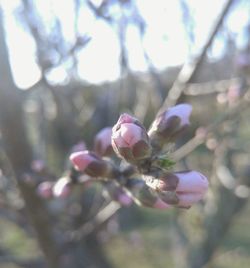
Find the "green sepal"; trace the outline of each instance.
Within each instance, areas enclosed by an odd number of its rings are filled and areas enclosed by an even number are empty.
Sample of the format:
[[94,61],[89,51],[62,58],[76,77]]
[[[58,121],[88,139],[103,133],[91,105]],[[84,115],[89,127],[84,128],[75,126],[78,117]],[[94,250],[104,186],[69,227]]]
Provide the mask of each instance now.
[[165,170],[169,170],[173,169],[173,168],[176,163],[175,161],[169,158],[165,155],[163,156],[161,156],[157,157],[157,158],[154,164],[158,167]]

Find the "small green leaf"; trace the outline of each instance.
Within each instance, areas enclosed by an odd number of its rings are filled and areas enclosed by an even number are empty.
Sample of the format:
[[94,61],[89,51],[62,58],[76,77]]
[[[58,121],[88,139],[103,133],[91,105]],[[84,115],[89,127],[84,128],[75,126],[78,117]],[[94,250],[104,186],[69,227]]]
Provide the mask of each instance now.
[[161,155],[163,156],[158,156],[156,162],[155,160],[155,164],[156,166],[161,168],[165,170],[171,170],[174,166],[177,163],[171,159],[166,155]]

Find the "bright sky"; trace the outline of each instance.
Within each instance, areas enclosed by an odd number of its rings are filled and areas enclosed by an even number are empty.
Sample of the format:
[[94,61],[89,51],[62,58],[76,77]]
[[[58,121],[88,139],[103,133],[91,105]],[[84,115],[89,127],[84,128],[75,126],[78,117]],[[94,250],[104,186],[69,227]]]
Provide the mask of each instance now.
[[[169,66],[178,65],[184,62],[187,57],[189,52],[185,33],[182,24],[182,15],[178,0],[136,0],[138,8],[147,23],[147,29],[143,43],[155,67],[159,69],[163,69]],[[87,7],[83,7],[80,11],[80,15],[78,26],[80,32],[89,34],[92,38],[88,45],[78,53],[79,61],[79,74],[81,78],[92,83],[99,83],[108,80],[114,80],[118,78],[120,74],[119,61],[120,48],[115,29],[111,27],[101,20],[97,20]],[[13,11],[16,12],[21,0],[0,0],[4,10],[6,31],[11,64],[14,78],[17,85],[21,88],[27,88],[38,81],[40,77],[40,71],[35,60],[35,44],[32,38],[18,22],[13,15]],[[214,20],[220,12],[225,0],[211,0],[207,1],[193,0],[188,0],[196,22],[196,29],[195,27],[196,39],[195,45],[192,49],[193,53],[203,45],[214,22]],[[64,36],[68,42],[72,41],[74,38],[73,10],[74,11],[73,1],[63,0],[36,0],[36,4],[42,18],[48,22],[52,21],[54,13],[61,19]],[[138,30],[134,26],[130,26],[127,31],[126,35],[127,43],[126,43],[129,54],[129,64],[132,70],[139,71],[146,71],[147,67],[142,52]],[[249,14],[247,9],[243,6],[233,12],[228,19],[227,23],[232,31],[238,34],[237,39],[240,45],[243,39],[241,32],[243,27],[247,22]],[[67,68],[60,66],[52,71],[48,76],[49,80],[55,83],[64,83],[67,79]],[[223,51],[223,40],[218,38],[215,43],[212,51],[214,56],[220,55]],[[96,4],[101,1],[95,0]]]

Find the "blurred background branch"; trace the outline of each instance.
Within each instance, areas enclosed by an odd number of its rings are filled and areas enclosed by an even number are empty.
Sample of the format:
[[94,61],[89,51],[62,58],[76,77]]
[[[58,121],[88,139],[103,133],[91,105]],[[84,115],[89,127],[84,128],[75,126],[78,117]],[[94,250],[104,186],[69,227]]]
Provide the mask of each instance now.
[[[0,22],[0,220],[1,227],[0,256],[1,267],[102,267],[193,267],[249,267],[250,238],[248,234],[249,218],[249,153],[250,149],[249,100],[250,53],[249,48],[249,1],[224,1],[207,4],[203,1],[204,9],[187,0],[167,2],[122,0],[74,0],[65,2],[21,0],[11,4],[2,0],[3,18]],[[71,195],[66,198],[43,200],[37,195],[37,186],[44,181],[54,184],[71,174],[68,158],[73,146],[80,143],[88,149],[94,148],[95,134],[104,127],[112,127],[121,113],[126,112],[136,115],[148,128],[157,112],[184,101],[193,105],[192,126],[178,141],[175,147],[170,144],[170,154],[177,163],[176,168],[202,170],[210,180],[211,187],[204,201],[186,211],[169,210],[160,212],[147,208],[132,206],[128,208],[121,205],[113,188],[104,183],[88,182],[89,178],[78,176],[81,183],[71,185]],[[16,244],[24,242],[19,248],[20,253],[16,253],[12,241]],[[205,18],[213,26],[209,28]],[[124,188],[116,185],[119,190]]]

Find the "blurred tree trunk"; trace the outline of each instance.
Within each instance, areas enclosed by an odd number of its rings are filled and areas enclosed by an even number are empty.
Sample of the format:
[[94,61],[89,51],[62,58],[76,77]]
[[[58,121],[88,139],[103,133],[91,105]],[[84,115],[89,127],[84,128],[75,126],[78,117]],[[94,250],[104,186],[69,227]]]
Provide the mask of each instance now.
[[[2,79],[0,85],[0,124],[1,136],[6,154],[11,164],[17,183],[17,185],[25,203],[25,207],[32,225],[36,233],[39,244],[44,254],[49,268],[66,267],[83,267],[108,268],[112,266],[107,259],[102,247],[97,238],[97,233],[93,232],[76,243],[76,247],[71,248],[68,252],[69,254],[69,263],[65,264],[63,256],[60,260],[63,263],[59,263],[59,245],[56,245],[55,237],[53,237],[53,225],[49,216],[49,212],[44,203],[36,194],[35,188],[25,181],[25,177],[28,176],[32,178],[32,174],[30,170],[30,166],[32,159],[32,148],[27,136],[23,111],[23,106],[22,97],[18,89],[15,85],[12,76],[5,39],[1,8],[0,11],[0,72]],[[61,122],[65,131],[65,122]]]
[[37,196],[33,188],[25,182],[24,178],[29,173],[30,165],[32,158],[32,152],[27,137],[23,118],[22,103],[18,90],[15,85],[12,77],[5,40],[1,8],[0,10],[0,73],[2,77],[0,87],[0,126],[2,138],[5,150],[13,169],[14,174],[17,180],[17,184],[21,194],[25,202],[25,206],[32,224],[36,232],[39,243],[48,263],[49,267],[54,268],[58,267],[58,260],[57,251],[51,233],[48,214],[42,201]]

